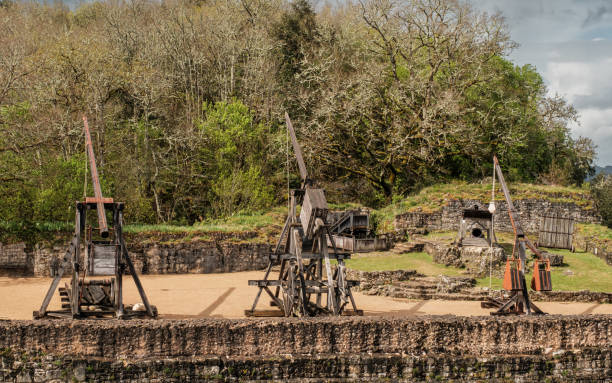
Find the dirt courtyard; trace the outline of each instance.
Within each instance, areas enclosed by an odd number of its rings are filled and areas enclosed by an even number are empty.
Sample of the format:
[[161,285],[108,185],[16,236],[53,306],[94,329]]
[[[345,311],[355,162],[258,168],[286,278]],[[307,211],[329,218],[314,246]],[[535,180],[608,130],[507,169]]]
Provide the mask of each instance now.
[[[150,302],[157,306],[161,318],[244,318],[244,310],[250,308],[257,291],[256,287],[247,286],[248,279],[262,279],[263,271],[220,274],[186,274],[142,275],[141,279]],[[433,300],[419,301],[364,295],[358,292],[354,292],[355,299],[359,308],[369,316],[382,316],[441,315],[452,314],[465,316],[488,315],[490,310],[480,308],[480,301],[445,301]],[[18,278],[0,277],[0,319],[31,319],[33,310],[38,310],[52,278]],[[612,304],[541,302],[537,305],[546,312],[552,314],[612,314]],[[128,304],[140,302],[135,285],[129,276],[124,278],[124,302]],[[60,309],[59,296],[56,291],[49,309]],[[268,300],[263,293],[257,309],[268,309]]]

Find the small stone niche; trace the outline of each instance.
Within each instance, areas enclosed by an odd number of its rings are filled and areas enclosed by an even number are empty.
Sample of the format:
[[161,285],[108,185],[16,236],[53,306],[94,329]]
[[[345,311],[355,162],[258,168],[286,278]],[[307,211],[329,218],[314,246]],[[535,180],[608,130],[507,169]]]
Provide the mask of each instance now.
[[469,246],[486,247],[490,246],[492,235],[492,215],[489,211],[481,209],[476,204],[472,208],[463,210],[459,228],[457,244],[465,247]]

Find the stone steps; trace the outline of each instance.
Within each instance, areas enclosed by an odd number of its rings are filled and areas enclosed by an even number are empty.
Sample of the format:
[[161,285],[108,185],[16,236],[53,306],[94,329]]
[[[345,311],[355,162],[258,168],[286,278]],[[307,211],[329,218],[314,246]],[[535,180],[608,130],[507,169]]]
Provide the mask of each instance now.
[[397,254],[402,254],[414,252],[422,252],[424,249],[424,244],[419,242],[400,242],[395,244],[393,248],[390,249],[390,252]]

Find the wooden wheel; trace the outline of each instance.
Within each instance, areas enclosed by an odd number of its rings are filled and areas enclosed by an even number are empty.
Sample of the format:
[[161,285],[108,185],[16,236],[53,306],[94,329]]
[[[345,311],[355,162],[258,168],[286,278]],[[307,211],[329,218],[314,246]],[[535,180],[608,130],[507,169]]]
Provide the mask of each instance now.
[[282,288],[283,304],[283,310],[286,318],[292,316],[293,312],[294,301],[295,291],[295,287],[293,281],[293,275],[290,269],[287,279],[284,284],[283,282]]
[[302,316],[310,316],[307,307],[308,298],[307,296],[305,286],[306,288],[305,280],[296,263],[292,260],[290,263],[286,279],[282,285],[283,297],[283,310],[286,317],[295,316],[301,317]]

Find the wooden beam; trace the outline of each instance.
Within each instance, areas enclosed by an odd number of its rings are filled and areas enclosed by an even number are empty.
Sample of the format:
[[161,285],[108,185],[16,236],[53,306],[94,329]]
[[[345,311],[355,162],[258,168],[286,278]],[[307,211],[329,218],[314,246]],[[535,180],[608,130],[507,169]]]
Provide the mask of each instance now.
[[289,131],[294,151],[296,157],[301,178],[304,185],[304,187],[307,182],[308,178],[308,174],[306,168],[303,158],[301,148],[297,140],[296,134],[289,116],[287,112],[285,112],[285,117],[287,128]]
[[124,258],[127,264],[133,279],[147,312],[150,317],[154,317],[156,316],[152,309],[142,285],[137,272],[132,262],[130,257],[126,246],[122,236],[122,225],[123,219],[121,210],[118,215],[118,222],[114,225],[116,226],[115,231],[118,236],[121,247],[123,251]]
[[87,118],[84,114],[83,117],[86,144],[86,148],[88,155],[93,188],[96,201],[98,220],[100,233],[103,238],[107,238],[109,234],[104,203],[104,199],[102,195],[100,183],[95,158],[88,123]]

